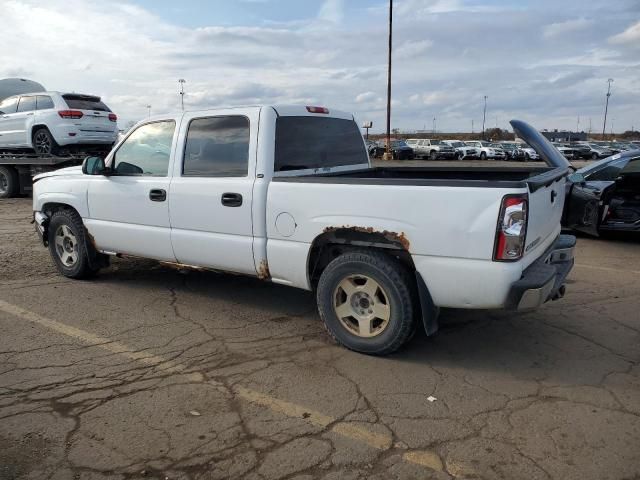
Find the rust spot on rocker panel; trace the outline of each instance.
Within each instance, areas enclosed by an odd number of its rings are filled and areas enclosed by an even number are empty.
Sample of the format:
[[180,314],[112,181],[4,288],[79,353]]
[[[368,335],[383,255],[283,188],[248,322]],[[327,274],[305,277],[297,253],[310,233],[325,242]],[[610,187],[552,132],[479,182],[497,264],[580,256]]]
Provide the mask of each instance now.
[[327,233],[339,231],[348,231],[371,234],[377,234],[381,235],[386,239],[392,242],[400,244],[404,250],[410,251],[410,243],[403,231],[399,233],[387,230],[379,231],[371,227],[346,226],[335,227],[331,226],[324,229],[323,232]]
[[259,279],[264,280],[269,279],[270,275],[268,263],[266,259],[265,259],[261,261],[257,271]]

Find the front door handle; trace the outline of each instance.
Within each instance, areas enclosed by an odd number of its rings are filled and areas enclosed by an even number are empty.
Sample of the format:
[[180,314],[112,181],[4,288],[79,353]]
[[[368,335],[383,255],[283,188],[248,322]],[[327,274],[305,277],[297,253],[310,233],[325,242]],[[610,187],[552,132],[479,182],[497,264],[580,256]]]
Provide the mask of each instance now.
[[241,194],[237,193],[223,193],[221,199],[222,205],[230,207],[238,207],[242,205],[243,199]]
[[151,189],[149,193],[149,198],[151,201],[158,202],[162,202],[166,201],[167,193],[166,195],[166,190],[162,189]]

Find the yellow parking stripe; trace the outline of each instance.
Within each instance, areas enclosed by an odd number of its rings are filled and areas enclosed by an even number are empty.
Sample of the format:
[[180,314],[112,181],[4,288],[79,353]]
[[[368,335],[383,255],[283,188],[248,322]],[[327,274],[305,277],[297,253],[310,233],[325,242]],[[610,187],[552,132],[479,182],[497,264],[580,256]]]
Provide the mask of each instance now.
[[[147,352],[140,352],[131,347],[124,344],[45,317],[33,312],[7,302],[0,300],[0,311],[33,323],[104,350],[158,369],[165,372],[185,375],[190,381],[204,382],[205,378],[201,373],[189,373],[186,366]],[[326,427],[331,426],[330,431],[349,439],[366,445],[377,450],[386,450],[391,448],[392,439],[390,435],[384,435],[350,423],[340,422],[335,418],[309,408],[279,399],[257,391],[243,387],[236,387],[235,392],[241,398],[250,403],[261,405],[275,412],[281,413],[289,417],[303,419],[317,426]],[[423,466],[436,470],[442,470],[442,464],[436,460],[437,454],[430,452],[405,452],[403,459],[414,464]]]

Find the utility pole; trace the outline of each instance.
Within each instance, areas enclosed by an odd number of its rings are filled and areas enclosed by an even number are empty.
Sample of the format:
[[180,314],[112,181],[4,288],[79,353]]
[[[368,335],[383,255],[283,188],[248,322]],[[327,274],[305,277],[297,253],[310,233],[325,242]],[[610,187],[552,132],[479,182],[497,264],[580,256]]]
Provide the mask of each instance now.
[[487,99],[487,95],[485,95],[484,98],[484,108],[483,115],[482,134],[482,139],[485,140],[485,123],[486,117]]
[[433,127],[432,134],[434,134],[435,136],[436,130],[436,118],[434,115],[433,120]]
[[387,123],[386,128],[386,144],[385,159],[390,161],[391,157],[390,147],[391,135],[391,129],[390,125],[391,119],[391,91],[392,69],[392,29],[393,7],[393,0],[389,0],[389,19],[388,42],[388,67],[387,90],[387,106],[386,119]]
[[471,123],[471,132],[473,135],[474,131],[474,121],[472,118]]
[[151,105],[147,105],[146,107],[148,110],[148,117],[152,116],[151,115],[151,110],[152,106]]
[[606,81],[608,81],[608,90],[606,96],[606,101],[604,117],[603,128],[603,140],[606,132],[606,123],[608,108],[609,98],[611,95],[611,84],[614,80],[610,78]]
[[590,116],[589,119],[589,128],[588,133],[589,131],[589,136],[591,135],[592,131],[592,120]]
[[184,85],[186,82],[186,80],[184,79],[180,79],[178,80],[180,87],[180,92],[179,92],[181,99],[181,108],[184,112]]

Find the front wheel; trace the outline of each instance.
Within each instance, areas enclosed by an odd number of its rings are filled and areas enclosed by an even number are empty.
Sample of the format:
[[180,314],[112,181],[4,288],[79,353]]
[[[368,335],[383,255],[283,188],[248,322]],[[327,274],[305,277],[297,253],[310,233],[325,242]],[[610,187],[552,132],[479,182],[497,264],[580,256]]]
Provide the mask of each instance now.
[[432,150],[429,155],[429,159],[433,161],[437,160],[438,155],[436,151],[434,150]]
[[96,252],[87,250],[87,243],[85,239],[87,233],[81,218],[75,211],[67,210],[59,210],[52,215],[48,228],[48,243],[51,256],[59,272],[66,277],[77,279],[90,277],[97,273],[98,268],[92,266],[89,258],[90,254],[96,257]]
[[593,160],[597,160],[599,158],[597,153],[594,152],[591,156],[592,161]]
[[397,261],[384,253],[375,251],[355,251],[340,255],[330,263],[322,273],[317,289],[317,302],[320,315],[329,334],[339,343],[352,350],[366,354],[383,355],[392,353],[405,344],[413,335],[415,328],[413,283],[407,270]]
[[480,160],[486,160],[487,158],[487,154],[485,152],[481,152],[480,156]]

